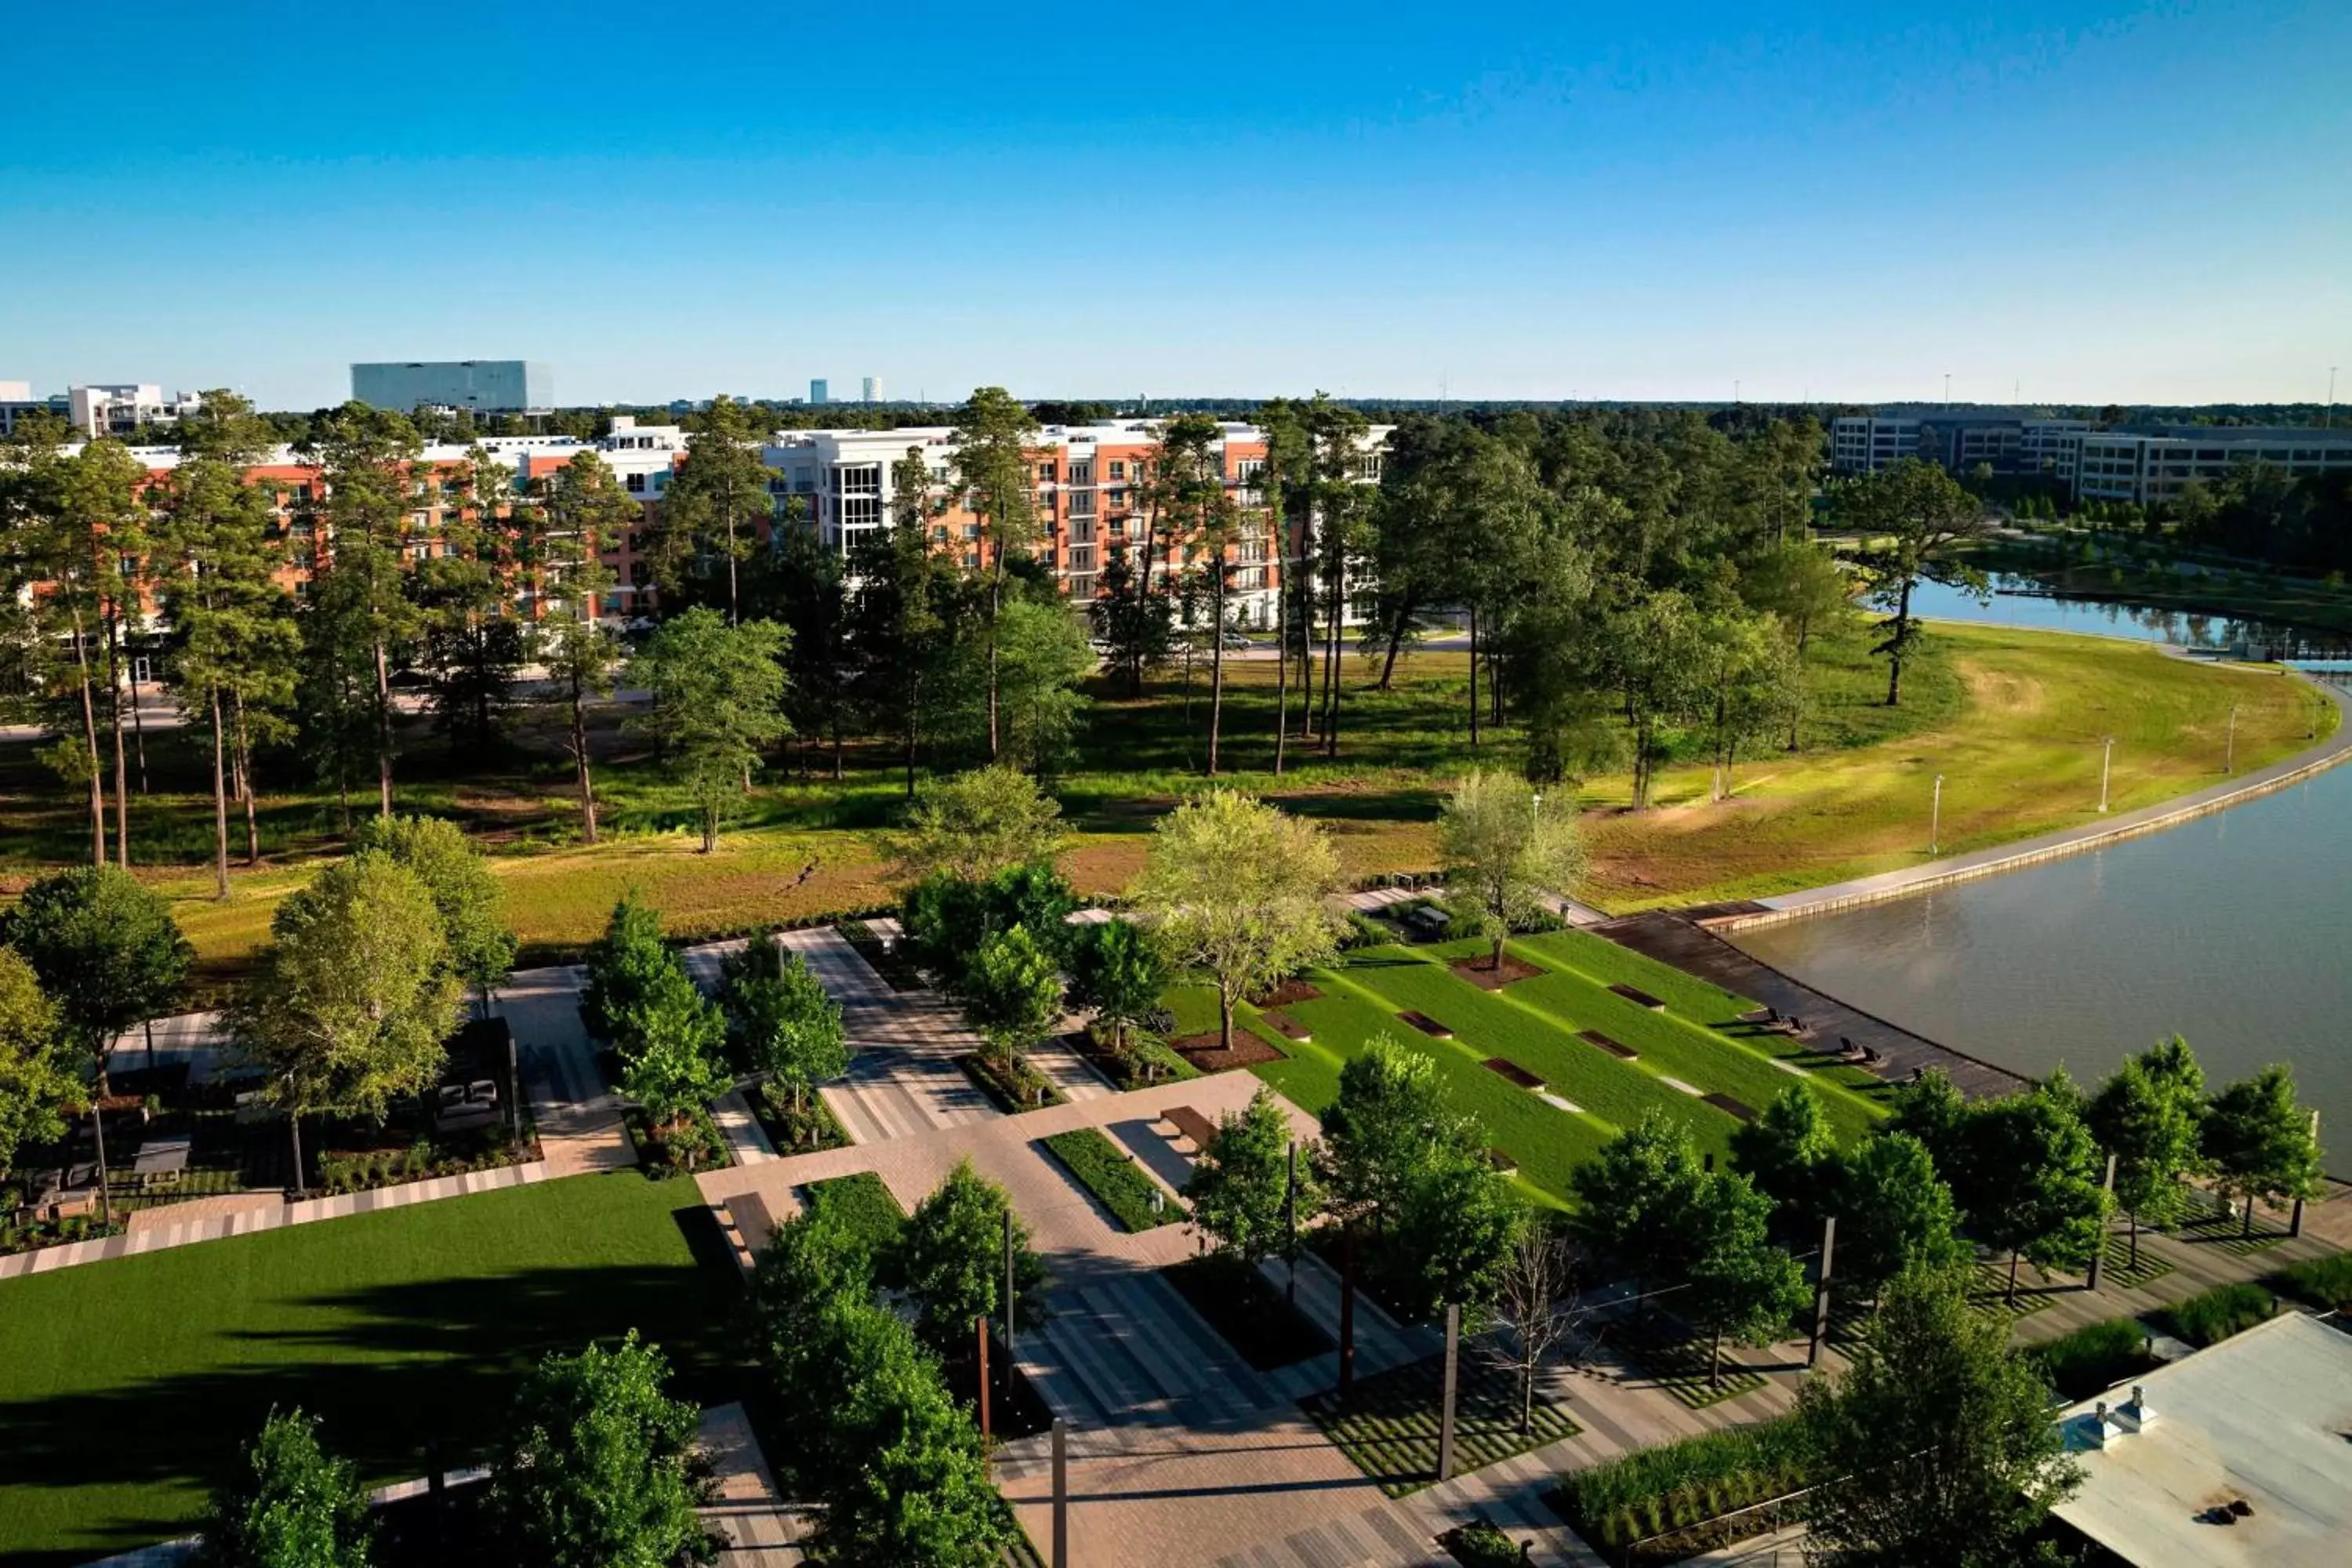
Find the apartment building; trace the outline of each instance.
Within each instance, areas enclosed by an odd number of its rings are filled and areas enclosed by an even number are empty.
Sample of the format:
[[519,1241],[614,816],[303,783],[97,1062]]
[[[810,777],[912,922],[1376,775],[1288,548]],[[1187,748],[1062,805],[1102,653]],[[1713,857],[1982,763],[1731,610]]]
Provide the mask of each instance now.
[[2263,426],[2166,426],[2139,431],[2098,432],[2082,437],[2080,471],[2075,489],[2077,497],[2154,507],[2174,500],[2191,479],[2210,487],[2228,478],[2236,465],[2258,462],[2297,477],[2318,473],[2340,473],[2352,479],[2352,430]]
[[1874,473],[1905,458],[1920,458],[1958,474],[1984,466],[2003,476],[2042,476],[2071,487],[2079,456],[2081,437],[2094,428],[2089,421],[2041,418],[2014,409],[1978,407],[1948,408],[1921,405],[1897,405],[1832,421],[1831,436],[1832,470],[1844,474]]

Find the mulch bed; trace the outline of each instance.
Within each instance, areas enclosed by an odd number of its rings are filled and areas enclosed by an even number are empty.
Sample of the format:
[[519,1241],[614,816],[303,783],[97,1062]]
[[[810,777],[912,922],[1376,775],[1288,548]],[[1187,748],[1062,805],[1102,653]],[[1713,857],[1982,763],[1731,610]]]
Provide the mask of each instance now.
[[1614,1040],[1597,1030],[1580,1031],[1580,1038],[1623,1060],[1633,1060],[1637,1058],[1639,1053],[1633,1048]]
[[1285,980],[1260,997],[1253,998],[1254,1003],[1262,1008],[1282,1007],[1322,998],[1323,994],[1318,987],[1305,981],[1294,978]]
[[1488,957],[1473,957],[1455,961],[1448,966],[1455,975],[1484,990],[1497,990],[1519,981],[1540,976],[1549,972],[1539,967],[1507,954],[1499,970],[1491,965]]
[[1190,1065],[1202,1073],[1213,1073],[1286,1059],[1281,1052],[1246,1030],[1236,1026],[1231,1050],[1222,1048],[1220,1035],[1213,1031],[1171,1039],[1168,1045]]
[[1667,1010],[1667,1005],[1664,1001],[1636,987],[1622,983],[1609,984],[1608,989],[1616,995],[1637,1005],[1652,1011],[1664,1012]]
[[1401,1021],[1423,1033],[1438,1038],[1453,1038],[1453,1030],[1420,1011],[1405,1011],[1399,1015]]
[[1507,1058],[1496,1057],[1487,1058],[1483,1064],[1486,1068],[1517,1086],[1532,1091],[1540,1091],[1545,1086],[1545,1080]]
[[1261,1021],[1290,1040],[1309,1041],[1312,1037],[1310,1030],[1287,1014],[1278,1010],[1267,1010],[1261,1013]]
[[1735,1098],[1726,1094],[1716,1092],[1702,1096],[1703,1101],[1731,1115],[1743,1122],[1753,1122],[1759,1114],[1755,1110]]

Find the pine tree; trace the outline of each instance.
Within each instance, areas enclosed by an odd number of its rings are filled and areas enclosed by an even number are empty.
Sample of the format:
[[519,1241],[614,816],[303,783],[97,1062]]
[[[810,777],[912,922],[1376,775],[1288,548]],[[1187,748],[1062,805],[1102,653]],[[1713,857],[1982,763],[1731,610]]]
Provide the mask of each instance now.
[[642,513],[596,452],[583,451],[539,485],[535,506],[527,510],[526,568],[534,584],[536,652],[548,675],[546,701],[562,705],[567,721],[567,745],[573,758],[583,841],[593,846],[599,838],[586,711],[589,698],[609,696],[622,656],[619,642],[601,622],[602,602],[614,579],[604,561]]

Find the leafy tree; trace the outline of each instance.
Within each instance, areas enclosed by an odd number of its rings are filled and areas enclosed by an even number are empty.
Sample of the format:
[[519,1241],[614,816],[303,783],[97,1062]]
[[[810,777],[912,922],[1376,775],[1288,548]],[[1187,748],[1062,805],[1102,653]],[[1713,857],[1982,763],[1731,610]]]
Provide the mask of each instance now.
[[[916,1328],[926,1342],[946,1353],[965,1344],[981,1315],[1002,1321],[1009,1200],[1003,1188],[977,1174],[968,1159],[960,1162],[938,1189],[918,1205],[909,1218],[899,1247],[898,1272],[917,1309]],[[1032,1252],[1028,1230],[1015,1216],[1011,1220],[1013,1284],[1022,1320],[1034,1321],[1043,1313],[1046,1282],[1044,1263]]]
[[988,549],[988,595],[986,604],[986,730],[988,760],[997,762],[1001,749],[1000,700],[1000,624],[1011,557],[1029,551],[1038,531],[1027,442],[1039,427],[1028,410],[1000,387],[981,387],[961,409],[956,418],[955,480],[971,510],[979,515]]
[[641,1106],[656,1129],[674,1128],[693,1110],[727,1090],[730,1083],[720,1057],[726,1035],[724,1017],[673,958],[669,965],[656,972],[646,993],[614,1017],[614,1040],[623,1064],[621,1091]]
[[1309,613],[1302,616],[1302,627],[1310,640],[1316,612],[1323,616],[1322,682],[1318,726],[1326,756],[1337,757],[1340,714],[1339,653],[1353,572],[1361,564],[1367,542],[1368,518],[1374,493],[1360,482],[1366,463],[1362,445],[1370,425],[1365,416],[1354,408],[1337,404],[1318,392],[1298,413],[1311,452],[1306,483],[1296,487],[1309,527],[1299,552],[1309,567],[1300,577]]
[[915,795],[918,755],[935,705],[926,701],[936,674],[944,673],[954,641],[955,617],[941,611],[954,605],[956,583],[952,570],[933,552],[929,529],[938,506],[927,458],[920,447],[910,447],[893,468],[892,527],[871,531],[852,547],[851,644],[861,658],[856,683],[862,707],[882,731],[902,737],[905,790]]
[[1403,1047],[1386,1033],[1380,1033],[1342,1064],[1337,1097],[1322,1115],[1322,1162],[1334,1206],[1347,1217],[1370,1219],[1381,1232],[1401,1221],[1416,1179],[1430,1161],[1430,1150],[1441,1142],[1460,1141],[1459,1117],[1444,1096],[1430,1057]]
[[2202,1152],[2220,1190],[2243,1205],[2243,1235],[2251,1236],[2254,1204],[2258,1200],[2280,1202],[2314,1196],[2319,1191],[2322,1173],[2320,1148],[2308,1110],[2298,1103],[2291,1068],[2276,1064],[2225,1088],[2211,1098],[2203,1119]]
[[707,1498],[708,1485],[698,1473],[699,1408],[664,1392],[670,1370],[664,1355],[632,1331],[610,1350],[592,1344],[576,1355],[547,1354],[515,1396],[509,1445],[494,1464],[488,1506],[509,1560],[535,1568],[660,1568],[716,1562],[718,1545],[704,1531],[695,1508]]
[[1076,929],[1068,952],[1072,1004],[1091,1010],[1096,1026],[1112,1029],[1114,1049],[1124,1054],[1130,1032],[1157,1012],[1169,980],[1167,965],[1157,946],[1139,925],[1117,918]]
[[827,1309],[836,1303],[872,1300],[878,1263],[866,1241],[829,1209],[806,1209],[774,1227],[758,1257],[748,1291],[761,1360],[775,1377],[787,1410],[824,1410],[844,1368],[831,1363],[822,1334]]
[[1739,748],[1744,742],[1778,727],[1780,721],[1796,710],[1802,681],[1795,657],[1772,623],[1735,605],[1715,609],[1701,619],[1702,652],[1699,708],[1708,732],[1714,765],[1711,796],[1717,802],[1727,797]]
[[999,745],[992,756],[1049,777],[1066,756],[1084,701],[1078,684],[1093,671],[1096,662],[1081,624],[1063,604],[1042,601],[1024,593],[1002,605],[991,647],[997,661]]
[[457,825],[443,818],[421,816],[380,816],[362,826],[354,842],[356,849],[379,851],[413,872],[426,888],[441,918],[449,966],[461,979],[478,988],[487,1017],[489,990],[508,978],[517,950],[517,937],[502,918],[502,889],[480,853]]
[[214,1494],[197,1560],[206,1568],[367,1568],[374,1530],[368,1496],[352,1462],[328,1455],[318,1441],[316,1422],[298,1408],[285,1414],[272,1410],[256,1438],[244,1447],[233,1480]]
[[1030,864],[1005,868],[981,880],[966,880],[940,871],[908,889],[901,903],[901,920],[906,943],[918,963],[938,974],[948,990],[960,992],[975,956],[984,941],[1017,926],[1024,927],[1037,945],[1057,952],[1071,933],[1065,918],[1076,906],[1075,897],[1059,874],[1044,866]]
[[1546,896],[1565,896],[1585,869],[1586,857],[1571,798],[1545,811],[1542,798],[1523,780],[1503,773],[1474,769],[1457,783],[1438,824],[1449,896],[1478,909],[1483,933],[1491,943],[1490,967],[1500,972],[1508,933],[1529,925],[1549,910]]
[[1444,1136],[1430,1142],[1405,1194],[1402,1210],[1389,1248],[1391,1283],[1411,1310],[1433,1310],[1449,1304],[1479,1310],[1492,1300],[1515,1248],[1527,1210],[1512,1191],[1510,1182],[1489,1160],[1486,1132],[1475,1118],[1454,1118]]
[[651,693],[651,707],[629,727],[656,745],[673,774],[683,780],[702,814],[702,853],[715,849],[725,804],[747,785],[751,771],[761,763],[762,749],[792,732],[782,708],[786,683],[782,659],[789,648],[789,632],[772,622],[754,621],[730,626],[708,608],[698,607],[663,624],[630,665],[630,679]]
[[1979,1200],[1976,1188],[1974,1154],[1969,1135],[1970,1105],[1942,1068],[1930,1067],[1907,1082],[1897,1087],[1891,1100],[1891,1113],[1884,1127],[1885,1131],[1907,1133],[1917,1140],[1930,1155],[1934,1170],[1948,1185],[1963,1215],[1970,1214]]
[[1320,828],[1234,791],[1214,788],[1180,805],[1159,823],[1132,899],[1141,918],[1176,964],[1207,974],[1219,993],[1221,1042],[1231,1049],[1235,1000],[1326,958],[1334,949],[1332,921],[1323,903],[1339,883],[1336,855]]
[[659,973],[677,967],[677,956],[665,945],[660,914],[631,890],[616,902],[604,934],[588,949],[583,1007],[592,1031],[608,1041],[616,1039],[621,1019],[650,992]]
[[1063,841],[1059,805],[1032,778],[1010,767],[990,766],[921,784],[900,829],[884,836],[880,845],[896,879],[910,884],[940,873],[975,882],[1018,865],[1051,865]]
[[2062,1072],[2028,1092],[1970,1108],[1967,1135],[1977,1197],[1969,1211],[1971,1228],[1990,1247],[2011,1254],[2007,1298],[2013,1303],[2019,1258],[2030,1258],[2040,1268],[2084,1268],[2104,1240],[2106,1197],[2102,1185],[2104,1163],[2079,1113],[2077,1095]]
[[513,591],[519,566],[513,545],[530,531],[528,523],[514,520],[516,479],[511,468],[483,447],[470,448],[461,476],[446,490],[437,548],[412,564],[413,592],[422,622],[424,663],[433,675],[433,702],[438,725],[472,745],[488,746],[498,741],[518,673],[530,653],[529,628],[514,610]]
[[1858,1295],[1876,1299],[1889,1281],[1913,1266],[1938,1269],[1961,1266],[1972,1258],[1971,1247],[1958,1236],[1958,1215],[1951,1191],[1938,1177],[1926,1145],[1909,1132],[1888,1131],[1864,1142],[1847,1159],[1837,1189],[1839,1224],[1833,1262],[1836,1282]]
[[[1423,525],[1432,531],[1435,545],[1433,590],[1466,610],[1470,645],[1469,735],[1474,750],[1480,744],[1481,701],[1478,679],[1482,663],[1492,661],[1491,648],[1482,647],[1482,637],[1493,639],[1538,571],[1538,559],[1545,546],[1544,514],[1548,499],[1536,470],[1525,453],[1509,443],[1465,427],[1452,431],[1419,474],[1407,481],[1403,492],[1408,509],[1423,511]],[[1489,706],[1500,695],[1490,689]]]
[[209,729],[213,757],[216,894],[228,897],[228,807],[231,780],[245,808],[247,865],[260,861],[251,757],[256,741],[278,737],[289,728],[279,714],[294,699],[301,637],[278,576],[285,559],[269,488],[247,481],[246,473],[274,441],[246,399],[217,388],[180,422],[181,458],[164,489],[151,569],[158,575],[158,600],[175,645],[168,678],[185,718]]
[[1871,1333],[1856,1345],[1851,1367],[1840,1379],[1811,1381],[1801,1392],[1798,1416],[1824,1474],[1833,1477],[1809,1512],[1814,1547],[1831,1563],[1923,1568],[2006,1568],[2028,1558],[2027,1542],[2054,1505],[2080,1487],[2081,1469],[2063,1454],[2042,1375],[2008,1343],[2009,1325],[1969,1310],[1964,1273],[1914,1268],[1889,1285]]
[[2128,1217],[2132,1265],[2137,1268],[2138,1230],[2143,1218],[2160,1226],[2177,1218],[2184,1204],[2183,1178],[2198,1165],[2200,1146],[2200,1100],[2177,1092],[2171,1079],[2152,1071],[2142,1058],[2128,1058],[2101,1087],[2086,1109],[2086,1121],[2102,1148],[2116,1157],[2115,1199]]
[[[1192,1206],[1195,1224],[1219,1246],[1254,1267],[1268,1256],[1287,1252],[1293,1237],[1291,1148],[1297,1139],[1286,1114],[1270,1089],[1261,1087],[1244,1111],[1224,1114],[1181,1191]],[[1320,1197],[1309,1161],[1297,1163],[1296,1225],[1303,1228],[1319,1210]]]
[[1881,626],[1887,636],[1874,650],[1890,660],[1887,706],[1899,706],[1903,666],[1919,651],[1924,634],[1909,610],[1913,593],[1921,580],[1979,586],[1983,574],[1967,563],[1962,548],[1989,532],[1990,522],[1982,504],[1937,464],[1908,457],[1876,471],[1841,481],[1830,495],[1836,525],[1860,535],[1864,548],[1864,569],[1872,603],[1890,615]]
[[1792,1084],[1776,1095],[1754,1121],[1741,1124],[1733,1131],[1729,1153],[1736,1167],[1775,1204],[1782,1215],[1809,1217],[1836,1207],[1834,1185],[1841,1170],[1836,1137],[1814,1092],[1803,1084]]
[[1794,658],[1794,688],[1788,693],[1789,750],[1797,750],[1800,742],[1799,728],[1805,705],[1805,661],[1811,641],[1816,634],[1833,629],[1851,618],[1853,583],[1830,552],[1808,541],[1784,543],[1748,564],[1739,576],[1739,593],[1748,605],[1775,617]]
[[619,642],[599,619],[602,602],[613,581],[603,554],[624,539],[643,512],[595,451],[583,451],[541,483],[536,505],[525,514],[540,531],[530,551],[535,599],[549,611],[538,627],[535,653],[547,673],[544,700],[562,707],[580,800],[583,841],[593,846],[599,838],[586,716],[588,700],[610,695],[622,655]]
[[1742,1173],[1713,1173],[1704,1176],[1685,1211],[1688,1290],[1685,1310],[1696,1323],[1710,1333],[1710,1385],[1719,1387],[1721,1342],[1726,1336],[1753,1345],[1768,1344],[1782,1336],[1808,1297],[1802,1266],[1769,1240],[1774,1204]]
[[968,1017],[1004,1061],[1015,1063],[1051,1032],[1063,1009],[1063,980],[1054,953],[1033,938],[1026,927],[1016,924],[988,935],[974,952],[957,987]]
[[1630,739],[1633,775],[1632,805],[1637,810],[1647,807],[1656,771],[1672,754],[1667,740],[1672,727],[1694,715],[1704,702],[1711,653],[1706,624],[1688,596],[1675,589],[1643,595],[1603,618],[1601,663],[1606,683],[1615,694]]
[[79,746],[61,736],[73,721],[53,716],[47,727],[62,738],[41,750],[41,758],[68,783],[87,787],[94,866],[107,863],[106,773],[99,742],[95,639],[102,635],[110,606],[121,594],[121,552],[107,546],[114,528],[127,524],[137,478],[125,479],[128,454],[114,441],[89,442],[78,455],[66,452],[67,428],[58,422],[37,418],[16,432],[5,453],[13,588],[27,611],[26,640],[43,666],[59,645],[71,649],[71,681],[80,734]]
[[1597,1157],[1570,1172],[1571,1185],[1580,1205],[1570,1220],[1575,1234],[1593,1249],[1613,1256],[1633,1270],[1637,1283],[1679,1274],[1687,1260],[1691,1229],[1685,1220],[1698,1200],[1705,1178],[1687,1122],[1654,1109],[1607,1143]]
[[[762,600],[773,600],[779,618],[791,633],[785,714],[803,741],[803,770],[806,774],[809,748],[821,738],[831,736],[831,775],[837,781],[843,777],[845,728],[852,722],[856,653],[851,643],[849,589],[841,552],[824,545],[811,524],[795,518],[780,529],[778,548],[768,554],[761,573]],[[796,509],[802,501],[795,497],[785,504]]]
[[754,939],[743,952],[725,961],[720,1000],[736,1048],[754,1068],[792,1090],[796,1110],[814,1085],[839,1076],[847,1069],[850,1055],[840,1008],[797,953],[785,951],[771,933]]
[[60,1027],[56,1008],[42,992],[35,971],[15,950],[0,946],[0,1180],[6,1179],[19,1147],[46,1142],[63,1135],[60,1109],[76,1096],[79,1087],[70,1047]]
[[727,626],[740,622],[739,566],[756,541],[758,524],[772,520],[771,475],[761,457],[763,432],[755,426],[750,407],[720,395],[707,408],[687,416],[688,453],[667,487],[649,551],[657,580],[666,592],[675,592],[716,569],[713,563],[723,563]]
[[1108,556],[1097,582],[1097,594],[1087,608],[1094,642],[1101,651],[1107,668],[1119,674],[1133,697],[1143,696],[1145,673],[1165,664],[1172,648],[1171,612],[1165,594],[1154,594],[1130,562],[1127,542],[1114,540],[1104,546]]
[[382,1119],[394,1097],[429,1088],[446,1061],[446,1038],[458,1019],[463,986],[450,967],[441,918],[428,889],[414,873],[380,851],[364,851],[323,868],[309,886],[282,900],[272,920],[272,940],[259,954],[257,972],[230,1008],[229,1029],[239,1058],[265,1070],[267,1094],[288,1114],[296,1191],[304,1184],[299,1127],[302,1116],[330,1110]]

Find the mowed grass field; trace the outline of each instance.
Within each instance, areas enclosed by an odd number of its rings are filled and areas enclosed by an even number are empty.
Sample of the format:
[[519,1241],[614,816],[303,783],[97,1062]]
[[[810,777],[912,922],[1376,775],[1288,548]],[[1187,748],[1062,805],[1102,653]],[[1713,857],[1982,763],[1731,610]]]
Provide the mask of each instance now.
[[541,1355],[636,1328],[671,1355],[681,1393],[715,1401],[740,1396],[720,1372],[730,1354],[737,1289],[723,1256],[698,1261],[709,1219],[693,1183],[654,1184],[630,1172],[574,1178],[215,1242],[0,1282],[0,1563],[68,1564],[184,1531],[270,1407],[299,1406],[324,1420],[326,1441],[359,1461],[372,1484],[422,1474],[429,1438],[446,1465],[473,1462],[495,1436],[519,1376]]
[[[1735,1022],[1749,1003],[1587,933],[1564,931],[1514,941],[1511,954],[1547,972],[1489,993],[1450,971],[1450,963],[1484,952],[1479,942],[1358,949],[1307,976],[1323,995],[1282,1008],[1313,1035],[1308,1042],[1287,1039],[1245,1005],[1236,1024],[1285,1056],[1251,1070],[1290,1100],[1318,1113],[1336,1100],[1341,1066],[1378,1035],[1431,1060],[1453,1104],[1477,1116],[1493,1143],[1512,1157],[1528,1194],[1555,1205],[1569,1201],[1570,1172],[1653,1109],[1686,1121],[1702,1150],[1727,1156],[1735,1119],[1668,1079],[1701,1092],[1725,1094],[1758,1110],[1793,1083],[1811,1086],[1842,1139],[1856,1140],[1878,1119],[1885,1086],[1852,1069],[1799,1067],[1801,1049],[1772,1037],[1753,1036]],[[1214,1028],[1213,994],[1190,985],[1171,994],[1180,1031]],[[1576,1108],[1571,1112],[1485,1066],[1498,1057],[1544,1080],[1544,1092]],[[1633,984],[1669,1005],[1664,1014],[1643,1008],[1607,990],[1616,983]],[[1600,1031],[1639,1053],[1625,1061],[1579,1037],[1585,1029]],[[1402,1020],[1405,1012],[1419,1013],[1452,1030],[1452,1038],[1436,1037]]]
[[[1786,891],[1925,861],[1932,779],[1945,776],[1942,852],[1970,850],[2094,819],[2102,739],[2116,736],[2112,804],[2127,810],[2220,781],[2232,707],[2241,772],[2289,754],[2336,726],[2335,705],[2277,672],[2215,668],[2112,640],[1941,625],[1906,676],[1903,707],[1884,707],[1885,670],[1864,628],[1814,642],[1799,752],[1769,742],[1737,766],[1731,797],[1711,803],[1708,766],[1669,766],[1647,811],[1628,811],[1629,781],[1609,774],[1582,783],[1594,868],[1584,896],[1612,910]],[[535,720],[509,753],[478,757],[414,724],[400,765],[400,805],[457,818],[491,851],[529,963],[572,957],[600,931],[614,900],[633,887],[661,908],[677,934],[713,935],[769,922],[879,908],[893,898],[872,839],[902,806],[901,784],[884,748],[849,747],[843,781],[799,774],[797,752],[759,781],[714,854],[700,855],[688,805],[606,717],[599,731],[606,842],[579,846],[567,769]],[[1348,659],[1339,758],[1325,759],[1293,739],[1284,775],[1270,773],[1275,667],[1264,658],[1228,663],[1223,781],[1325,825],[1350,878],[1433,869],[1440,858],[1435,823],[1450,780],[1470,765],[1519,766],[1521,737],[1507,725],[1475,753],[1467,744],[1465,656],[1433,650],[1405,655],[1391,690],[1375,691],[1376,662]],[[262,869],[236,868],[231,899],[215,900],[207,862],[211,806],[188,735],[173,731],[148,737],[155,793],[132,801],[134,863],[169,895],[209,974],[233,974],[265,939],[274,905],[341,842],[334,800],[312,789],[265,797]],[[1116,894],[1139,871],[1153,821],[1205,780],[1206,670],[1156,676],[1139,697],[1098,682],[1069,770],[1052,781],[1072,830],[1063,868],[1083,893]],[[81,853],[87,819],[23,742],[0,745],[0,889]]]

